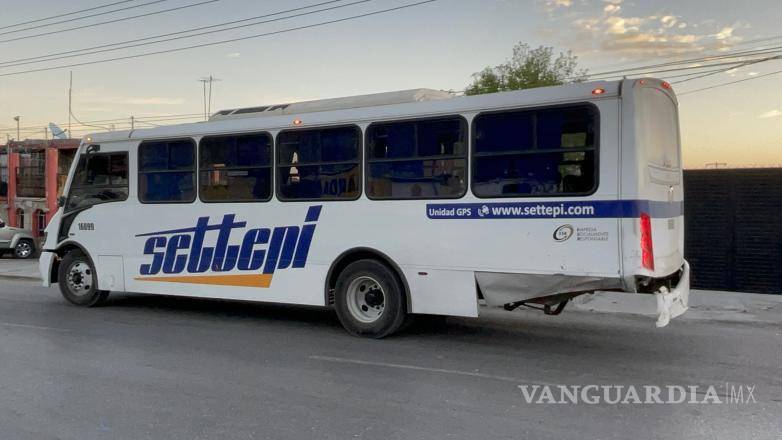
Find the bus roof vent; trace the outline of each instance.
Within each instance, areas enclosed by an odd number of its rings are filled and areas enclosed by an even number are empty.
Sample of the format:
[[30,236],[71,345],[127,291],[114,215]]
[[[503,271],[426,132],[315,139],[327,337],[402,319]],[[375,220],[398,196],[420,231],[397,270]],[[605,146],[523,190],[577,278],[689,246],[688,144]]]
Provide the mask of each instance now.
[[210,121],[224,120],[228,119],[280,115],[289,115],[325,111],[407,103],[447,99],[453,96],[449,92],[431,89],[414,89],[400,91],[318,100],[298,102],[294,103],[252,107],[219,111],[210,117]]

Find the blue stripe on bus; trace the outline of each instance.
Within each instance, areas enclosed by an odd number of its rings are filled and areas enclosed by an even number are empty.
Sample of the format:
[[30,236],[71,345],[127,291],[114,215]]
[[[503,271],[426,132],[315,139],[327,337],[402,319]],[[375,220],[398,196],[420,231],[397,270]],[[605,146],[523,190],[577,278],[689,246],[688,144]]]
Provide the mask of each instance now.
[[565,201],[473,203],[440,203],[426,204],[427,217],[431,219],[545,219],[568,218],[638,218],[642,213],[646,213],[653,218],[671,218],[683,215],[683,202],[668,202],[644,200],[594,200],[592,201]]

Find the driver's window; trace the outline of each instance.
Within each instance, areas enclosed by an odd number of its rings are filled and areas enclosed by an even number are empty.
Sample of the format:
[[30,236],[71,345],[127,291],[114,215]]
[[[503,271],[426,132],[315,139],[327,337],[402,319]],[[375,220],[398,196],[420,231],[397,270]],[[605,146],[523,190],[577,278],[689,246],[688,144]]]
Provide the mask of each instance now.
[[68,196],[65,210],[70,211],[88,207],[96,204],[121,201],[126,200],[128,195],[128,153],[100,153],[84,154],[80,156]]

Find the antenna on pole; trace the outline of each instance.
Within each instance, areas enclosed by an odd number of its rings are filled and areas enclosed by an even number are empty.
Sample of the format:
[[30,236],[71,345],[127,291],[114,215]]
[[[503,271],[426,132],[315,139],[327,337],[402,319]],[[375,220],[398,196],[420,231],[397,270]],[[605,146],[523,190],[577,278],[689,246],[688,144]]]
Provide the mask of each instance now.
[[71,70],[70,72],[69,84],[68,95],[68,136],[71,137],[71,125],[72,105],[72,93],[73,75]]
[[207,121],[211,113],[212,95],[212,86],[213,82],[217,82],[221,80],[211,75],[208,77],[201,78],[197,81],[202,82],[203,86],[204,110],[204,120]]

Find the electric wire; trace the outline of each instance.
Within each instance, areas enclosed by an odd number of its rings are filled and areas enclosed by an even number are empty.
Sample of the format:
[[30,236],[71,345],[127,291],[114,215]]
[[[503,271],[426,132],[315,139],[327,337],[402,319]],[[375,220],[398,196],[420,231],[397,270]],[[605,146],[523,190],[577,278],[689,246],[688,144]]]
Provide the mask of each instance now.
[[199,48],[208,47],[252,39],[288,33],[306,29],[310,29],[372,16],[401,10],[435,2],[439,0],[424,0],[391,8],[384,9],[316,23],[263,33],[217,41],[169,49],[91,61],[55,66],[12,72],[4,73],[0,74],[0,77],[14,76],[31,73],[56,70],[82,66],[99,64],[116,61],[145,57],[155,55],[177,52]]
[[[130,6],[109,11],[105,11],[98,13],[68,19],[49,23],[42,24],[35,26],[35,29],[43,27],[47,27],[90,18],[109,14],[142,7],[164,2],[168,1],[170,0],[154,0],[142,4]],[[4,35],[27,31],[34,28],[22,28],[24,29],[19,29],[2,32],[0,32],[0,35]]]
[[132,16],[127,16],[101,22],[84,25],[63,29],[51,31],[35,34],[5,39],[0,39],[0,43],[6,43],[33,38],[89,28],[114,23],[161,14],[185,9],[217,2],[221,0],[204,0],[204,1],[156,11],[149,12]]
[[[183,39],[233,30],[246,27],[256,26],[318,13],[343,8],[373,1],[375,0],[358,0],[353,2],[343,4],[276,18],[253,23],[244,24],[216,30],[197,33],[190,35],[185,35],[153,41],[135,44],[129,44],[124,46],[104,49],[72,55],[64,55],[53,57],[43,60],[21,62],[12,64],[0,65],[0,69],[52,61],[60,59],[70,58],[114,51],[168,42]],[[267,16],[279,15],[291,11],[287,10],[264,15]],[[160,37],[160,36],[144,38],[139,40],[146,40]],[[169,34],[174,34],[192,32],[192,30]],[[336,1],[323,2],[326,3],[333,3]],[[247,21],[247,19],[238,21]],[[295,8],[295,10],[303,8]],[[209,26],[214,27],[219,25]]]
[[[0,65],[4,65],[8,64],[15,65],[22,65],[20,64],[11,64],[19,62],[59,56],[71,54],[120,45],[144,41],[192,32],[244,22],[302,10],[316,7],[328,4],[340,2],[344,0],[331,0],[305,6],[243,19],[220,23],[213,25],[198,27],[181,31],[173,32],[118,42],[72,50],[56,52],[38,56],[5,61],[0,61]],[[44,61],[51,61],[52,59]]]
[[121,4],[130,3],[137,0],[124,0],[89,8],[70,12],[32,20],[27,21],[9,25],[0,26],[0,29],[4,29],[45,21],[52,19],[68,16],[91,11]]

